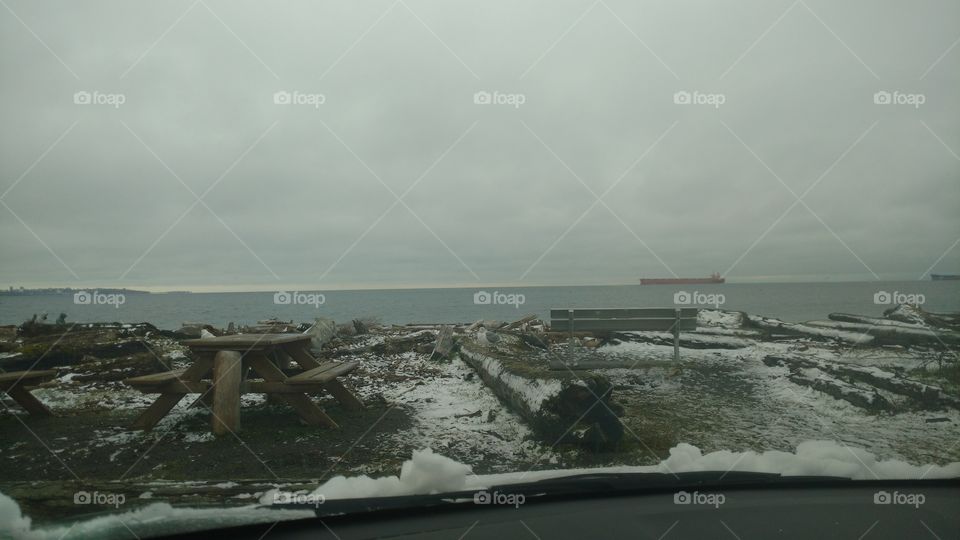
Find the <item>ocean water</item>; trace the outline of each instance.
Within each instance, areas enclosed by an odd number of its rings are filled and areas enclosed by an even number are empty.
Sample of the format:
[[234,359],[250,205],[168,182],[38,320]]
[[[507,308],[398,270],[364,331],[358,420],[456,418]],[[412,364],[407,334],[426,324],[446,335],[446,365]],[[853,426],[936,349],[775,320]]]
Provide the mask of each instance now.
[[[334,291],[301,291],[301,295],[278,298],[291,303],[275,303],[274,292],[131,294],[119,305],[74,304],[73,295],[27,296],[0,296],[0,324],[18,324],[36,313],[48,312],[51,323],[62,312],[67,314],[67,322],[117,321],[122,322],[149,322],[163,329],[177,329],[186,321],[203,322],[224,327],[230,322],[249,324],[272,317],[309,323],[314,317],[323,316],[342,321],[371,316],[386,324],[470,322],[479,319],[513,320],[529,313],[548,318],[550,308],[589,307],[676,307],[674,294],[686,292],[693,304],[711,308],[710,302],[722,301],[719,307],[796,322],[826,318],[830,312],[844,312],[879,316],[889,305],[874,300],[910,299],[903,295],[913,295],[928,311],[960,311],[960,281],[871,282],[692,285],[682,286],[642,286],[638,285],[537,287],[490,289],[421,289]],[[474,296],[482,292],[489,293],[490,303],[476,303]],[[321,293],[312,297],[305,293]],[[479,302],[488,298],[480,295]]]

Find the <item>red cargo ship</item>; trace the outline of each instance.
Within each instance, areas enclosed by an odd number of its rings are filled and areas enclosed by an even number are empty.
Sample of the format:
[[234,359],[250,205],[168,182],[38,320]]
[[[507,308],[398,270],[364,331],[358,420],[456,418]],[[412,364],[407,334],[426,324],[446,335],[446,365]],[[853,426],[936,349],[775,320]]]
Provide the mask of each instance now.
[[663,285],[686,284],[721,284],[725,283],[725,278],[721,277],[719,273],[713,273],[710,277],[704,278],[641,278],[639,282],[643,285]]

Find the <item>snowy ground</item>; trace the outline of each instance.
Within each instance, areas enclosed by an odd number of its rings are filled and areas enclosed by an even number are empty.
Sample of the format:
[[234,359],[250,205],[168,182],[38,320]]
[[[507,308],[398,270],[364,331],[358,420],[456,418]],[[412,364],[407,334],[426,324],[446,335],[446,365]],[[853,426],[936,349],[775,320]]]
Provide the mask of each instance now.
[[[673,347],[648,343],[626,342],[597,349],[590,357],[640,361],[634,369],[607,369],[602,371],[616,386],[617,399],[633,410],[654,411],[659,420],[639,422],[627,415],[624,420],[630,434],[642,441],[649,423],[677,426],[675,442],[688,442],[708,451],[724,449],[791,450],[804,440],[826,439],[865,449],[887,459],[899,459],[917,463],[932,462],[942,463],[960,460],[960,410],[900,410],[894,414],[871,412],[811,388],[795,384],[788,379],[789,370],[785,367],[769,367],[761,361],[767,355],[803,355],[825,361],[904,370],[916,369],[929,358],[921,354],[888,348],[830,344],[799,338],[780,342],[751,341],[748,347],[737,349],[682,349],[680,370],[656,366],[644,367],[643,359],[669,358]],[[716,340],[725,344],[731,339],[727,334],[742,334],[743,330],[724,327],[701,327],[697,333],[698,339]],[[714,315],[707,312],[711,324],[735,324],[731,314]]]

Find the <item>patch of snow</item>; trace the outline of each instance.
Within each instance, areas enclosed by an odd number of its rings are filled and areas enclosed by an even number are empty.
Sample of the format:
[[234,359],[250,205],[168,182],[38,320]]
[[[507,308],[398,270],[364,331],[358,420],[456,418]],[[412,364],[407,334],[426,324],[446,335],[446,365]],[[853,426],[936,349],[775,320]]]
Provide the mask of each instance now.
[[[813,440],[800,443],[795,452],[767,451],[760,453],[751,451],[737,452],[722,450],[705,454],[697,447],[683,442],[670,449],[670,456],[655,466],[622,466],[473,475],[469,466],[434,453],[429,449],[414,451],[411,459],[404,462],[399,476],[372,478],[366,475],[351,477],[337,476],[317,488],[313,493],[327,500],[440,493],[484,488],[589,473],[671,473],[705,471],[744,471],[780,474],[786,476],[827,476],[849,478],[856,480],[891,479],[927,479],[960,477],[960,461],[944,465],[915,465],[898,460],[879,460],[870,452],[833,441]],[[261,498],[261,504],[273,504],[273,489]]]
[[29,517],[23,516],[18,504],[7,495],[0,493],[0,537],[11,537],[20,540],[58,540],[64,537],[111,539],[129,538],[131,531],[136,531],[136,537],[166,536],[196,530],[199,523],[208,528],[219,528],[256,523],[272,523],[278,521],[310,518],[316,516],[312,510],[279,510],[250,505],[240,507],[208,508],[176,508],[166,503],[154,503],[139,509],[117,514],[95,517],[69,525],[34,528]]
[[[465,489],[468,476],[472,475],[471,467],[435,453],[430,448],[412,452],[412,458],[403,463],[399,476],[372,478],[365,475],[354,477],[337,476],[317,488],[313,493],[329,499],[345,499],[381,496],[394,496],[451,492]],[[270,490],[260,499],[261,504],[272,504],[274,490]]]
[[742,314],[739,312],[709,309],[699,309],[697,317],[699,325],[727,327],[732,328],[739,328],[742,324]]
[[461,354],[469,354],[472,359],[479,362],[483,371],[502,381],[506,387],[519,396],[531,411],[539,411],[545,401],[558,393],[562,388],[560,381],[548,379],[532,379],[520,377],[509,372],[499,360],[475,350],[471,350],[467,353],[462,351]]

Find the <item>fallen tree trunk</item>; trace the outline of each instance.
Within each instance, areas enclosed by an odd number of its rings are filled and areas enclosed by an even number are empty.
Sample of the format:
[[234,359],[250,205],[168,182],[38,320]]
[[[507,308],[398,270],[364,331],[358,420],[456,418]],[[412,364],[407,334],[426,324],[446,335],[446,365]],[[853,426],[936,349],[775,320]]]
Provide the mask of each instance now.
[[846,401],[856,406],[876,412],[893,410],[893,406],[887,399],[875,392],[871,392],[830,376],[816,368],[808,368],[791,373],[787,378],[796,384],[809,387],[832,396]]
[[822,339],[834,339],[853,344],[865,344],[870,343],[874,340],[873,336],[866,334],[813,326],[797,323],[789,323],[776,319],[759,316],[747,315],[746,324],[751,327],[763,330],[769,334],[777,333],[810,337]]
[[[729,336],[717,335],[693,332],[681,332],[679,336],[680,347],[691,349],[741,349],[756,345],[755,341]],[[620,333],[611,333],[609,337],[618,339],[622,341],[648,343],[659,345],[673,346],[674,338],[672,333],[666,332],[646,331],[642,332]]]
[[960,344],[960,336],[957,332],[937,330],[923,325],[906,323],[898,321],[840,313],[832,313],[828,316],[831,321],[815,321],[806,323],[813,326],[835,328],[840,330],[866,333],[876,338],[876,342],[880,344],[915,345],[931,345],[935,346]]
[[613,387],[606,378],[592,373],[579,373],[551,371],[547,357],[520,348],[507,354],[494,347],[484,345],[469,337],[461,344],[460,357],[478,373],[481,379],[511,410],[523,418],[539,438],[548,444],[575,443],[596,450],[613,448],[623,437],[623,427],[614,411],[622,410],[611,401]]
[[925,409],[942,409],[948,407],[960,409],[960,398],[948,394],[938,387],[901,377],[891,372],[872,366],[863,366],[852,364],[833,363],[805,357],[781,356],[768,355],[763,359],[763,363],[770,366],[779,365],[787,367],[795,374],[805,370],[814,370],[862,382],[877,388],[908,397],[916,401],[919,407]]

